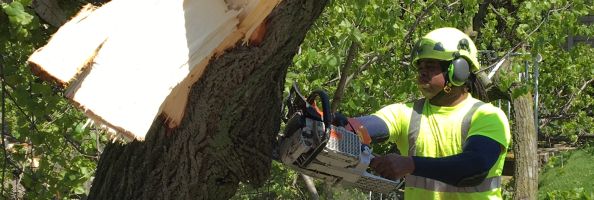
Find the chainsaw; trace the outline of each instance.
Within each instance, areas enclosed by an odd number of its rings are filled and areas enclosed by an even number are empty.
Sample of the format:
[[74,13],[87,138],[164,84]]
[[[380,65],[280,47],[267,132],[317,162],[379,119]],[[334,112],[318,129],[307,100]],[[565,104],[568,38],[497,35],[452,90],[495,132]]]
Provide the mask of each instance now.
[[[404,181],[386,179],[368,172],[367,169],[373,156],[369,141],[363,142],[365,137],[370,137],[354,131],[350,131],[344,127],[333,125],[333,114],[330,110],[329,96],[322,90],[314,90],[306,99],[301,93],[295,82],[292,87],[283,107],[285,127],[282,135],[279,136],[276,157],[285,165],[305,175],[334,184],[341,184],[355,187],[365,191],[385,193],[396,191]],[[321,102],[321,112],[316,105],[318,96]]]

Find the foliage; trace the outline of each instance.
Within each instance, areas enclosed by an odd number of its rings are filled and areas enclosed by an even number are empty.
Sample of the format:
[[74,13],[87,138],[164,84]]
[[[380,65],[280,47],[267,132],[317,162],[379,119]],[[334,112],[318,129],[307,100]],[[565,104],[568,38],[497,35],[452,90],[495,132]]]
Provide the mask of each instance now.
[[557,53],[556,58],[545,62],[551,63],[542,69],[540,81],[544,83],[541,88],[541,94],[553,94],[551,95],[543,95],[539,107],[541,113],[540,117],[544,120],[550,119],[552,121],[540,130],[547,136],[556,136],[566,138],[571,138],[575,135],[590,134],[594,133],[594,127],[590,126],[594,121],[594,114],[591,112],[594,107],[594,98],[593,100],[594,86],[584,84],[594,76],[594,72],[591,68],[591,64],[594,60],[591,56],[579,56],[582,55],[591,55],[594,51],[591,47],[580,45],[567,52],[561,51]]
[[[529,27],[537,23],[542,23],[537,33],[531,35],[521,34],[531,46],[530,53],[535,54],[540,53],[544,59],[540,65],[539,90],[541,94],[539,104],[541,128],[540,132],[546,136],[561,136],[568,139],[580,135],[588,133],[594,133],[594,127],[590,126],[594,121],[594,115],[591,111],[594,106],[594,88],[591,83],[583,87],[586,82],[594,77],[592,66],[594,59],[590,54],[594,53],[594,48],[583,44],[579,44],[571,48],[567,48],[567,37],[571,35],[578,35],[594,37],[594,31],[593,24],[585,25],[578,22],[580,16],[594,14],[594,7],[591,1],[528,1],[520,8],[520,12],[525,14],[518,15],[520,19],[525,19]],[[540,15],[532,15],[528,13],[540,13]]]
[[576,199],[585,200],[590,200],[594,199],[594,192],[585,192],[585,191],[583,187],[578,187],[580,188],[576,188],[569,190],[561,191],[563,190],[554,190],[550,192],[547,192],[543,199],[548,200],[560,200],[558,199],[567,200],[572,200]]
[[[306,189],[303,181],[296,172],[287,168],[279,162],[274,161],[272,167],[272,172],[271,177],[264,186],[257,188],[252,188],[244,184],[240,184],[240,187],[232,199],[236,200],[245,199],[307,199],[311,196]],[[353,188],[347,188],[337,185],[333,190],[331,195],[337,199],[365,199],[365,194]],[[328,195],[326,190],[323,190],[324,183],[323,183],[316,179],[316,185],[318,185],[318,192],[323,199]]]
[[[1,3],[0,22],[0,64],[2,68],[3,107],[2,112],[3,135],[5,150],[0,152],[0,164],[2,188],[1,193],[3,199],[65,199],[80,198],[88,191],[88,183],[93,175],[100,150],[101,143],[106,139],[104,135],[90,129],[82,114],[71,106],[63,97],[62,90],[40,80],[32,74],[26,65],[26,60],[31,53],[45,43],[49,35],[57,29],[50,26],[39,19],[31,7],[32,0],[16,0],[9,3]],[[77,1],[62,1],[61,3],[68,4],[77,10],[81,2]]]
[[303,191],[302,187],[296,185],[297,183],[298,174],[293,171],[288,169],[283,165],[277,162],[273,162],[272,167],[272,171],[271,176],[267,183],[263,186],[259,188],[252,188],[244,184],[240,184],[240,187],[233,198],[237,200],[242,199],[304,199],[308,197],[307,191]]
[[543,168],[541,172],[541,178],[539,182],[539,198],[543,199],[593,199],[594,195],[594,164],[592,164],[591,160],[594,150],[593,146],[585,148],[570,152],[565,152],[551,158],[547,164]]
[[502,183],[502,199],[508,200],[513,198],[514,192],[514,181],[516,181],[512,178],[511,177],[509,181],[505,181],[505,179]]

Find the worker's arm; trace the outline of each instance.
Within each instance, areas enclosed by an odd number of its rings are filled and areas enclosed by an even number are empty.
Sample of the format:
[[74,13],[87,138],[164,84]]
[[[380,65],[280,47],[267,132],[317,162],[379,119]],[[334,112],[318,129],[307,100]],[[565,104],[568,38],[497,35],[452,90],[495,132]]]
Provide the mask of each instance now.
[[[391,156],[385,156],[386,158],[391,157],[391,162],[398,166],[387,167],[384,173],[389,174],[385,177],[395,179],[410,173],[414,175],[425,177],[441,181],[456,186],[471,186],[476,185],[483,181],[486,177],[490,168],[495,164],[503,147],[499,143],[492,139],[485,136],[477,135],[467,137],[466,144],[463,148],[463,152],[459,154],[451,156],[439,158],[420,157],[414,156],[412,158],[399,156],[395,154]],[[373,143],[383,142],[389,138],[388,128],[385,122],[377,116],[371,115],[354,118],[350,118],[349,121],[356,120],[356,123],[360,123],[367,131],[370,136]]]
[[409,157],[391,154],[373,159],[370,165],[373,169],[381,175],[387,178],[394,179],[400,178],[407,174],[413,173],[413,175],[425,177],[441,181],[454,186],[462,187],[475,186],[482,182],[486,177],[491,167],[495,164],[502,149],[501,145],[493,139],[484,136],[476,135],[468,138],[464,147],[462,153],[446,157],[436,158],[421,157],[415,156]]
[[502,149],[501,145],[494,140],[485,136],[475,135],[468,138],[464,147],[462,153],[451,156],[439,158],[433,158],[412,156],[414,162],[415,168],[412,174],[418,176],[434,179],[453,185],[461,187],[474,186],[480,184],[486,177],[489,171],[496,162]]
[[378,143],[386,141],[389,137],[389,133],[388,128],[385,122],[380,118],[376,116],[372,115],[367,115],[369,116],[364,116],[353,118],[349,118],[349,122],[352,124],[360,123],[364,129],[365,128],[367,132],[371,138],[371,142],[374,143]]

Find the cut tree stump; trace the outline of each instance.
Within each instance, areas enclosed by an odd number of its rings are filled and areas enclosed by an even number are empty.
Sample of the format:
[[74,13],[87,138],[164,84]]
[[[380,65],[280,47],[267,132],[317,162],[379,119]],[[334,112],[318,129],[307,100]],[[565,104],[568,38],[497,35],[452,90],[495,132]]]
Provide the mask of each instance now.
[[54,34],[48,44],[34,52],[28,61],[33,72],[42,78],[66,88],[66,96],[89,117],[106,130],[128,139],[144,140],[146,134],[152,123],[159,115],[163,115],[169,128],[174,128],[179,125],[183,116],[191,86],[200,78],[210,60],[241,42],[256,46],[266,29],[261,25],[280,0],[196,0],[192,1],[172,0],[114,0],[98,8],[89,5],[85,7]]

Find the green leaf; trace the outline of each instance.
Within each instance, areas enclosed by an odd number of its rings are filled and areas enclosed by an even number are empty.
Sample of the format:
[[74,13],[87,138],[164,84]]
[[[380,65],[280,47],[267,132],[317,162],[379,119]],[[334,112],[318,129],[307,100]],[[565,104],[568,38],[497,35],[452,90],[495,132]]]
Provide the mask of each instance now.
[[392,26],[393,29],[399,29],[400,27],[398,23],[394,23]]
[[16,1],[14,1],[8,5],[4,5],[2,6],[5,12],[8,16],[10,21],[13,25],[26,25],[30,23],[34,17],[30,14],[26,12],[25,11],[23,6],[20,2]]
[[344,19],[344,21],[343,19],[339,25],[341,27],[346,29],[350,29],[352,27],[352,23],[346,19]]
[[362,43],[362,41],[364,37],[364,36],[358,28],[354,28],[352,32],[353,39],[358,43]]
[[23,77],[20,75],[10,75],[6,77],[6,83],[12,86],[12,85],[16,85],[21,82],[23,81]]
[[334,56],[330,56],[329,61],[328,59],[328,63],[330,66],[334,66],[333,67],[338,65],[338,59]]
[[532,8],[532,2],[528,1],[525,3],[525,7],[527,10],[531,10]]
[[500,91],[508,91],[509,89],[512,85],[515,82],[517,73],[512,72],[500,71],[499,78],[499,84],[497,85]]
[[34,134],[29,134],[29,138],[30,138],[32,143],[35,144],[40,144],[44,142],[44,138],[42,134],[41,136],[41,133],[32,133]]
[[80,123],[79,123],[75,126],[74,133],[77,134],[83,134],[87,132],[88,130],[86,125],[87,124],[82,122]]
[[18,0],[20,1],[22,5],[26,6],[30,6],[31,5],[33,0]]
[[82,174],[85,175],[90,175],[90,170],[86,167],[81,167],[80,169]]
[[21,183],[26,186],[31,186],[33,183],[33,179],[32,181],[31,177],[27,176],[23,176],[22,178],[22,182]]
[[523,85],[523,86],[512,89],[512,98],[515,99],[521,96],[529,93],[529,86],[527,85]]
[[517,73],[521,73],[525,71],[525,67],[524,65],[517,62],[512,65],[513,72]]
[[38,94],[45,95],[43,96],[50,95],[51,95],[52,92],[51,87],[45,84],[35,83],[34,83],[30,86],[32,86],[32,92]]
[[86,192],[84,187],[83,186],[79,186],[74,188],[74,193],[77,194],[85,194]]
[[17,1],[13,1],[11,4],[3,3],[2,2],[2,7],[5,13],[9,16],[15,16],[19,14],[19,7],[21,11],[22,10],[24,9],[21,3]]
[[15,131],[11,133],[13,137],[17,138],[15,139],[20,139],[21,134],[20,133],[19,131]]
[[357,7],[361,9],[362,8],[367,4],[369,0],[355,0],[356,2]]

